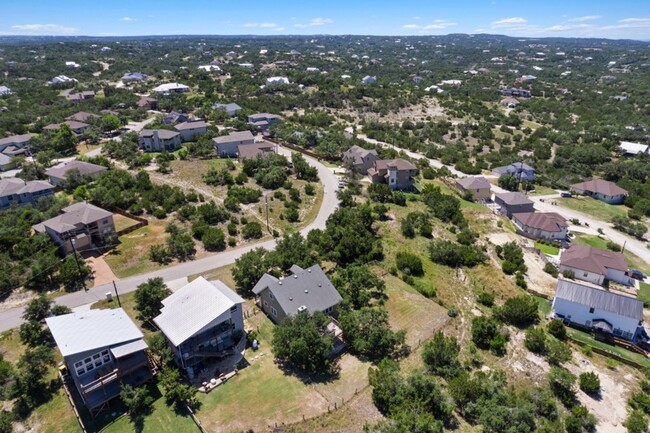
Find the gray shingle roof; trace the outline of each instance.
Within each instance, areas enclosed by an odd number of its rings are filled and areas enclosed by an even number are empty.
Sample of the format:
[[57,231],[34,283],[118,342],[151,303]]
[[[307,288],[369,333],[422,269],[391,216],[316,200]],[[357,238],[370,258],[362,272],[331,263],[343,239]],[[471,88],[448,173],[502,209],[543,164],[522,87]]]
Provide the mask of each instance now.
[[558,282],[555,297],[561,299],[588,306],[596,309],[613,313],[622,316],[632,318],[639,321],[643,319],[643,302],[637,299],[588,286],[572,281],[561,279]]
[[266,273],[253,289],[254,294],[258,295],[264,290],[268,288],[276,299],[285,314],[291,315],[297,312],[299,307],[305,306],[310,313],[317,311],[323,311],[338,304],[343,299],[318,264],[306,269],[302,269],[295,265],[291,268],[294,274],[280,280]]
[[617,252],[599,249],[594,247],[584,245],[574,244],[563,252],[560,259],[560,264],[566,266],[591,272],[601,275],[607,275],[609,268],[621,271],[627,271],[628,267],[627,263],[623,254]]
[[608,196],[628,195],[628,191],[624,189],[612,182],[601,179],[592,179],[592,180],[584,182],[571,185],[571,189],[588,192],[595,193],[599,193]]
[[92,310],[47,318],[46,322],[61,352],[64,357],[109,346],[119,345],[143,339],[143,334],[131,320],[122,308],[106,310]]
[[158,137],[163,140],[167,139],[171,139],[175,137],[181,135],[177,132],[164,129],[150,130],[152,129],[143,129],[140,133],[140,137],[153,137],[154,135],[154,131],[158,131]]
[[112,213],[96,206],[83,202],[79,202],[67,207],[63,209],[64,213],[41,223],[33,226],[34,230],[38,232],[45,232],[45,226],[58,233],[64,233],[72,229],[75,229],[77,225],[82,224],[87,225],[113,215]]
[[197,120],[195,121],[191,121],[180,123],[174,126],[174,128],[178,131],[188,130],[200,128],[207,128],[208,124],[205,121],[201,120]]
[[221,281],[217,280],[209,282],[201,276],[163,300],[163,307],[160,315],[154,318],[154,322],[174,345],[178,346],[218,317],[225,313],[230,314],[230,308],[238,304],[242,304],[244,300]]
[[474,177],[468,177],[457,179],[456,182],[459,185],[464,189],[468,190],[483,189],[491,189],[491,185],[488,180],[484,177],[480,176],[476,176]]
[[347,150],[347,151],[343,153],[343,159],[353,159],[356,164],[363,164],[363,158],[369,155],[374,155],[378,160],[378,155],[375,149],[371,149],[373,150],[368,150],[356,145],[354,145]]
[[240,131],[232,132],[226,136],[222,136],[214,138],[213,141],[217,144],[229,143],[234,142],[251,140],[255,138],[254,137],[251,131]]
[[17,178],[0,179],[0,197],[16,194],[34,193],[49,189],[55,189],[49,182],[37,180],[35,181],[27,181]]
[[61,163],[46,170],[45,175],[65,180],[66,174],[69,170],[77,169],[83,175],[91,175],[105,171],[108,168],[95,164],[89,163],[84,161],[72,160],[72,161]]
[[521,205],[532,204],[533,202],[527,198],[524,194],[517,192],[510,192],[506,193],[496,194],[495,197],[499,199],[504,203],[508,205]]
[[16,145],[18,144],[23,145],[33,138],[31,134],[24,134],[22,135],[17,135],[4,138],[0,139],[0,146],[7,145]]

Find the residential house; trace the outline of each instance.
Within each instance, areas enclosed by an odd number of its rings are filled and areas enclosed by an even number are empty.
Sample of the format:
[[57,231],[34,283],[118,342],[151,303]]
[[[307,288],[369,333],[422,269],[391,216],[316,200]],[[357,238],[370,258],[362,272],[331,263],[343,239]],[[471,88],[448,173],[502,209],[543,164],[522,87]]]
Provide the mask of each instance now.
[[27,147],[29,143],[32,138],[32,135],[28,133],[29,134],[16,135],[0,139],[0,153],[7,157],[12,158],[17,155],[23,154],[27,151]]
[[71,78],[64,75],[60,75],[51,79],[48,83],[51,85],[63,84],[72,83],[77,83],[78,81],[77,79]]
[[168,95],[172,93],[184,93],[189,92],[190,88],[186,85],[173,82],[175,83],[168,83],[160,85],[151,90],[154,92],[163,95]]
[[158,104],[158,100],[154,98],[146,97],[142,97],[141,99],[137,101],[136,105],[141,108],[151,109],[153,110],[157,109]]
[[266,79],[266,85],[269,86],[286,84],[290,84],[290,80],[286,77],[278,76],[273,76],[275,77],[270,77]]
[[376,76],[368,76],[370,75],[363,77],[361,81],[362,83],[367,85],[376,84],[377,81]]
[[50,196],[54,194],[54,186],[45,181],[36,180],[34,181],[27,181],[17,178],[5,178],[0,180],[0,208],[6,208],[12,205],[18,205],[33,204],[39,199],[46,196]]
[[127,72],[121,77],[121,81],[124,83],[133,82],[140,82],[144,81],[149,77],[145,74],[140,72]]
[[494,202],[500,206],[500,212],[510,218],[516,213],[521,213],[534,212],[534,203],[523,194],[518,192],[509,192],[505,193],[495,194]]
[[1,86],[0,87],[0,96],[7,96],[12,94],[13,93],[11,89],[8,87],[4,85],[3,85]]
[[82,102],[82,101],[94,99],[96,95],[94,91],[83,91],[76,93],[67,95],[67,99],[71,102]]
[[574,184],[570,186],[571,190],[577,193],[586,195],[609,204],[619,204],[624,201],[628,194],[627,190],[623,189],[612,182],[600,179],[592,179],[592,180],[580,183]]
[[600,285],[604,285],[606,281],[612,281],[629,286],[633,284],[631,278],[627,275],[628,265],[624,256],[622,253],[604,250],[589,246],[576,244],[561,252],[559,272],[572,271],[577,279]]
[[180,134],[182,142],[191,141],[195,141],[198,137],[207,133],[207,129],[208,125],[205,121],[201,120],[193,120],[180,123],[174,126],[174,127]]
[[251,63],[242,63],[238,64],[239,67],[245,69],[250,69],[254,68],[254,65]]
[[372,183],[381,183],[388,184],[390,189],[409,190],[413,188],[415,183],[415,177],[417,174],[417,167],[412,163],[402,159],[394,159],[390,160],[375,160],[372,167],[367,171]]
[[269,127],[274,124],[279,123],[282,118],[281,116],[268,113],[257,113],[252,115],[248,116],[248,123],[255,126],[259,130],[264,132],[268,130]]
[[568,235],[568,224],[564,217],[554,212],[526,212],[524,213],[513,213],[512,218],[513,222],[525,236],[536,239],[539,238],[549,240],[566,240]]
[[16,165],[13,157],[0,153],[0,171],[5,171],[13,169]]
[[178,132],[161,129],[143,129],[139,135],[139,145],[145,152],[172,152],[178,150],[181,146],[181,137]]
[[66,255],[75,250],[80,251],[91,248],[95,245],[104,245],[110,236],[116,233],[113,217],[113,213],[86,202],[79,202],[62,209],[62,214],[33,226],[34,231],[38,233],[47,233]]
[[221,69],[218,65],[214,65],[210,64],[211,65],[202,65],[198,66],[198,69],[201,70],[208,72],[219,72],[222,70]]
[[247,159],[251,159],[271,153],[275,153],[275,145],[271,143],[267,142],[262,142],[258,143],[242,145],[239,145],[237,152],[239,162],[242,162]]
[[242,109],[238,104],[234,103],[229,103],[225,104],[221,103],[215,103],[212,108],[216,110],[222,111],[226,113],[229,117],[234,117],[238,112],[242,110]]
[[356,145],[354,145],[342,154],[342,159],[345,161],[350,161],[355,172],[366,175],[368,170],[373,167],[374,162],[380,159],[375,149],[368,150]]
[[224,157],[232,157],[236,156],[240,148],[241,147],[247,145],[253,145],[255,140],[253,134],[249,130],[233,132],[226,136],[221,136],[213,138],[217,155]]
[[517,108],[520,104],[520,103],[517,99],[510,97],[506,97],[500,101],[500,105],[505,107],[508,108]]
[[168,125],[176,123],[181,123],[186,122],[189,120],[189,116],[186,114],[181,113],[174,111],[173,111],[163,116],[163,124]]
[[101,117],[97,115],[92,113],[84,112],[78,112],[70,116],[66,117],[66,120],[73,121],[82,122],[86,122],[90,119],[96,119]]
[[492,173],[496,176],[500,177],[504,175],[511,175],[517,178],[518,181],[531,181],[531,182],[535,180],[535,169],[528,165],[522,162],[518,163],[514,163],[506,166],[497,167],[492,170]]
[[66,120],[65,122],[58,124],[50,124],[43,127],[43,130],[48,131],[58,131],[62,124],[67,124],[75,135],[82,135],[91,125],[81,122],[72,120]]
[[528,90],[516,88],[507,88],[499,91],[503,96],[528,98],[532,97],[532,93]]
[[305,269],[295,265],[290,268],[291,275],[279,279],[269,274],[265,274],[252,289],[257,298],[260,308],[276,323],[280,323],[287,317],[303,312],[314,313],[318,310],[336,318],[338,313],[336,307],[341,302],[342,298],[318,264]]
[[66,61],[65,64],[65,66],[69,68],[73,68],[75,69],[80,67],[81,65],[73,61]]
[[164,335],[175,356],[176,361],[180,367],[186,370],[191,379],[194,375],[194,366],[207,358],[224,358],[235,354],[234,348],[243,341],[245,345],[243,314],[243,299],[221,281],[208,281],[202,277],[199,277],[162,301],[163,306],[159,315],[153,319],[155,323]]
[[619,145],[619,149],[621,153],[625,156],[633,156],[641,154],[650,154],[649,150],[650,146],[644,144],[638,143],[634,143],[625,141],[621,141]]
[[603,289],[590,286],[570,280],[560,279],[558,282],[552,308],[554,316],[571,324],[620,337],[629,340],[634,340],[642,332],[643,312],[643,302],[635,298],[611,292]]
[[464,194],[468,192],[472,194],[472,200],[478,201],[489,200],[491,199],[491,185],[485,177],[481,176],[476,176],[474,177],[470,177],[460,178],[456,180],[456,185]]
[[103,172],[107,170],[107,167],[101,166],[99,165],[77,160],[73,160],[60,163],[46,170],[45,173],[49,178],[49,180],[52,185],[59,186],[66,180],[68,173],[72,170],[77,170],[81,176],[88,176],[93,179],[95,179]]
[[138,386],[150,380],[152,376],[147,351],[148,347],[139,328],[134,324],[122,308],[117,309],[91,310],[46,318],[47,325],[63,358],[73,384],[86,407],[94,414],[103,408],[111,400],[119,396],[123,384]]

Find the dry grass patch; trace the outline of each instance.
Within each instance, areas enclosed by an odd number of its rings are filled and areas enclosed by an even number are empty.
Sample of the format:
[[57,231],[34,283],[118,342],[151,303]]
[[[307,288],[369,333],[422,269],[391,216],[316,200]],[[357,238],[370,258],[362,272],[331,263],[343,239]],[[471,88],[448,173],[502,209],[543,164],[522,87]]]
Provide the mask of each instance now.
[[105,256],[105,260],[115,274],[120,278],[125,278],[134,275],[160,269],[162,266],[150,261],[148,257],[149,250],[152,245],[164,243],[168,235],[165,230],[168,220],[160,220],[153,217],[149,219],[149,225],[122,236],[119,238],[120,244]]

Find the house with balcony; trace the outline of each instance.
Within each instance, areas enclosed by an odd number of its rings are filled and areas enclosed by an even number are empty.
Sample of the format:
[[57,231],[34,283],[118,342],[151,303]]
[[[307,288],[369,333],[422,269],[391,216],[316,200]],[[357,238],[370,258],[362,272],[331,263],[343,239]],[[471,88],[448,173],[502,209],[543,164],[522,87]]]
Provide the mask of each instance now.
[[258,306],[276,323],[281,323],[286,317],[303,312],[315,313],[313,312],[320,311],[333,317],[337,317],[337,306],[342,300],[341,296],[318,264],[305,269],[293,264],[290,270],[291,274],[282,278],[277,278],[269,274],[264,274],[252,290],[257,298]]
[[214,137],[213,140],[215,146],[215,150],[218,156],[225,157],[236,157],[241,148],[242,148],[248,145],[252,145],[255,143],[255,139],[251,131],[240,131],[232,132],[225,136]]
[[271,125],[281,122],[282,117],[278,115],[267,113],[257,113],[252,115],[248,116],[248,123],[256,127],[260,131],[264,132],[268,130]]
[[220,280],[208,281],[204,277],[199,277],[178,290],[162,301],[163,307],[160,314],[153,320],[164,335],[175,356],[176,363],[187,372],[191,380],[194,376],[196,365],[209,358],[218,360],[239,354],[238,348],[245,340],[243,318],[243,308],[244,300]]
[[108,238],[116,233],[112,213],[103,209],[85,202],[80,202],[64,208],[62,214],[33,226],[32,227],[36,233],[47,233],[66,255],[74,251],[81,251],[97,246],[105,244]]
[[343,153],[342,158],[345,161],[352,164],[352,168],[356,173],[367,174],[368,170],[372,167],[374,162],[380,159],[375,149],[368,150],[356,145],[352,145],[348,150]]
[[33,204],[39,199],[46,196],[50,196],[54,194],[54,186],[47,182],[38,180],[34,181],[27,181],[17,178],[7,178],[5,179],[0,179],[0,209],[9,207],[12,205],[24,205]]
[[86,407],[94,415],[107,406],[110,401],[119,396],[123,384],[138,386],[152,379],[152,370],[147,351],[148,347],[139,328],[131,320],[122,308],[103,310],[92,310],[46,318],[46,323],[62,356],[72,382]]
[[403,159],[393,159],[391,160],[374,160],[371,168],[367,171],[372,183],[380,183],[387,184],[392,190],[410,190],[414,188],[415,180],[417,173],[417,167],[412,163]]
[[139,146],[146,152],[173,152],[177,150],[181,147],[181,138],[180,133],[162,129],[143,129],[139,135]]

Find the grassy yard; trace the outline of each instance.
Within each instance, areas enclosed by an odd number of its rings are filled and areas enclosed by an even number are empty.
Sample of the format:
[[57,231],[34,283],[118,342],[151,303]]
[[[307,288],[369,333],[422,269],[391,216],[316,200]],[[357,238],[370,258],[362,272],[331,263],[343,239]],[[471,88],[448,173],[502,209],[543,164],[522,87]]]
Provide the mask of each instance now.
[[113,215],[113,218],[116,232],[120,232],[120,231],[137,224],[139,222],[128,217],[127,217],[117,213]]
[[543,195],[547,195],[556,194],[557,192],[555,189],[548,187],[540,185],[535,185],[534,188],[535,188],[535,192],[531,193],[529,191],[529,195],[538,196]]
[[537,296],[533,296],[533,298],[537,301],[539,308],[539,309],[544,316],[548,315],[551,311],[552,310],[552,306],[550,301],[542,297]]
[[82,143],[78,143],[76,147],[79,154],[84,155],[89,152],[99,148],[102,145],[96,144],[87,144],[84,142],[80,142]]
[[557,201],[562,206],[585,214],[604,222],[610,222],[614,216],[626,216],[629,209],[623,205],[611,205],[596,199],[590,197],[580,196],[575,196],[571,198],[558,198],[553,200]]
[[650,367],[650,361],[642,355],[628,350],[621,347],[611,345],[594,339],[590,334],[573,328],[567,328],[568,335],[579,341],[580,341],[593,347],[609,351],[625,359]]
[[114,274],[120,278],[125,278],[130,276],[155,270],[162,267],[148,259],[148,253],[151,246],[162,243],[168,236],[165,230],[167,220],[159,220],[152,217],[149,222],[149,225],[122,236],[119,238],[120,244],[104,257]]
[[536,241],[534,245],[535,248],[541,250],[544,254],[553,255],[558,255],[559,253],[559,248],[541,243]]
[[640,286],[639,290],[637,294],[637,298],[643,301],[646,307],[650,306],[650,284],[642,282],[640,282]]

